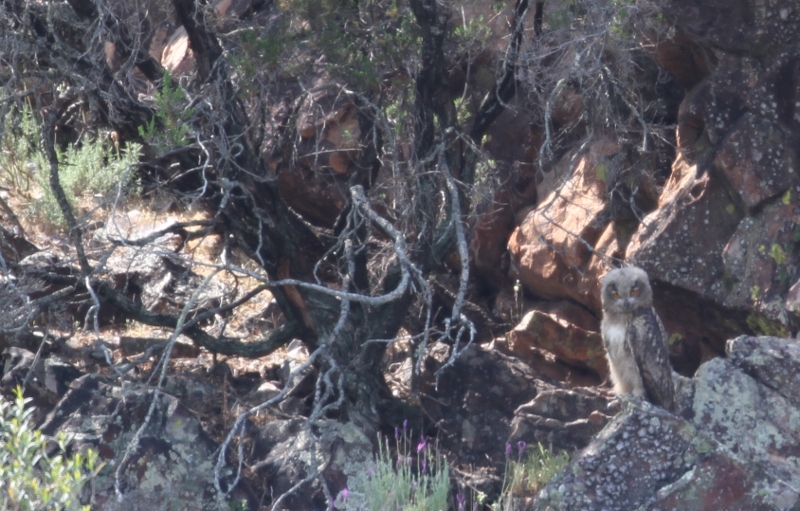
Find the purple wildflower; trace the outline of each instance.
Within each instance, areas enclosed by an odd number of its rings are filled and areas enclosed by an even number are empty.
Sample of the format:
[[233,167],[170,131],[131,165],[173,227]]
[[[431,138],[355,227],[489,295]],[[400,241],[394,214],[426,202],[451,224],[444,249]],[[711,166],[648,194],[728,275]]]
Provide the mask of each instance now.
[[422,471],[423,473],[427,473],[427,461],[428,460],[424,459],[421,461]]
[[525,441],[520,440],[517,445],[519,454],[518,455],[518,461],[521,461],[522,457],[523,454],[527,445]]
[[423,434],[420,437],[420,442],[417,446],[417,452],[419,453],[423,451],[427,446],[427,443],[425,438]]
[[405,434],[407,430],[408,423],[408,419],[405,419],[403,422],[403,433]]
[[394,429],[394,435],[396,440],[400,439],[399,438],[399,429],[400,428],[396,427]]
[[512,451],[512,446],[509,442],[506,446],[505,455],[506,459],[509,459],[511,455]]
[[461,492],[456,494],[456,498],[458,505],[458,511],[464,511],[464,496]]

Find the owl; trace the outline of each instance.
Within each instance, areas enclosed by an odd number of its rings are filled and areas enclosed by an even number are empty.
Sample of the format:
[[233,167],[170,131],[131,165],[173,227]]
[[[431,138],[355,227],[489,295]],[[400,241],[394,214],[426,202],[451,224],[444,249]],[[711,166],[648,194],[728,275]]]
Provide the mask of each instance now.
[[611,270],[602,280],[601,295],[603,314],[601,332],[607,354],[614,391],[618,394],[631,393],[645,398],[649,401],[670,411],[674,411],[674,391],[671,366],[669,362],[667,338],[663,325],[652,304],[652,292],[647,273],[639,267],[627,267]]

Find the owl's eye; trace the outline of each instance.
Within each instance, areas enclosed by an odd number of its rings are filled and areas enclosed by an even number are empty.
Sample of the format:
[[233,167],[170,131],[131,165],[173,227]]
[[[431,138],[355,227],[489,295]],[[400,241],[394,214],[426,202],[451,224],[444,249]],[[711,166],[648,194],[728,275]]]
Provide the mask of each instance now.
[[612,294],[613,298],[618,299],[622,296],[617,292],[613,292]]
[[637,288],[633,288],[632,290],[631,288],[630,295],[633,296],[637,296],[639,293],[639,289]]

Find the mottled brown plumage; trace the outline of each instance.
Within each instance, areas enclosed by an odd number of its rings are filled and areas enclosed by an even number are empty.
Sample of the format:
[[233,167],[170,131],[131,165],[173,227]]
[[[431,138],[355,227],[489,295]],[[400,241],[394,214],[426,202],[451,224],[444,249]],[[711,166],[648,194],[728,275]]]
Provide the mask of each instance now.
[[603,308],[603,318],[601,329],[615,391],[619,394],[630,393],[644,397],[649,401],[670,411],[674,411],[674,390],[668,352],[667,336],[661,321],[652,305],[652,291],[647,273],[639,267],[627,267],[610,271],[602,280],[601,296]]

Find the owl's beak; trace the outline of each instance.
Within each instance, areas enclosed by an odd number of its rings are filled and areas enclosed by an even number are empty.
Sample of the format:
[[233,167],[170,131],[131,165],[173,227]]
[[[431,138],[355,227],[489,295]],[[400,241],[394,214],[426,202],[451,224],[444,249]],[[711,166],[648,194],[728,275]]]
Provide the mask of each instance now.
[[628,298],[624,300],[624,307],[626,311],[629,311],[633,309],[634,307],[633,299],[629,298]]

